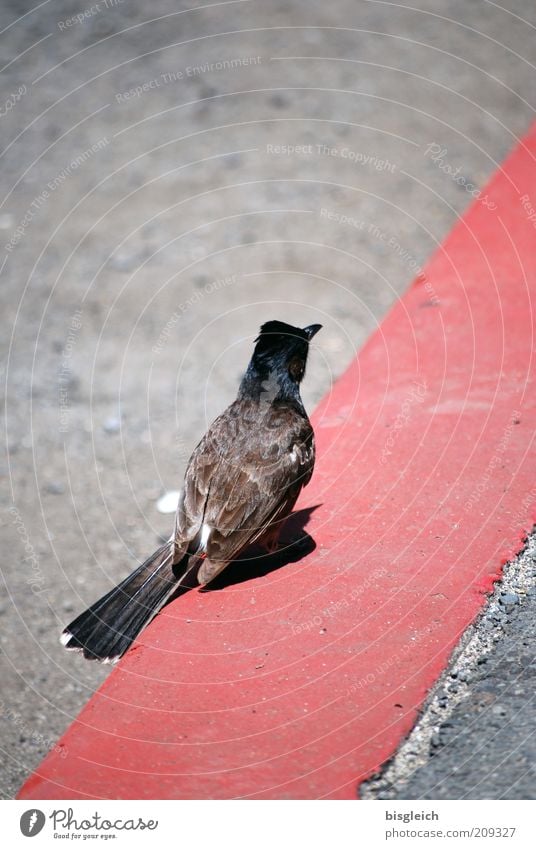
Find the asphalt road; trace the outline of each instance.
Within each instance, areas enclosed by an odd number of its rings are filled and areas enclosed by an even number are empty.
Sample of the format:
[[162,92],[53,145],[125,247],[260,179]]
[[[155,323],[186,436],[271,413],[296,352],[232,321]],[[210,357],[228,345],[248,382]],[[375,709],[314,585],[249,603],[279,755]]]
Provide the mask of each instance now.
[[323,396],[453,224],[533,119],[535,8],[528,0],[507,4],[437,0],[421,10],[380,2],[270,2],[236,0],[204,8],[194,2],[138,4],[127,1],[96,4],[10,2],[0,8],[2,49],[0,254],[7,455],[2,464],[3,597],[1,603],[0,790],[9,799],[108,672],[64,652],[57,639],[62,626],[132,568],[170,528],[170,519],[155,509],[161,493],[178,487],[187,457],[210,420],[232,399],[259,324],[269,318],[325,325],[311,358],[303,396],[309,409]]

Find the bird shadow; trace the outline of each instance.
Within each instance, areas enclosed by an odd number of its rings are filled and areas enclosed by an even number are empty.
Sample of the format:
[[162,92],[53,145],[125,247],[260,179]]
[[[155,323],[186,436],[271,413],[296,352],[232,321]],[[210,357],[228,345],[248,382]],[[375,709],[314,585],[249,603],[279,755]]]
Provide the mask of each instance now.
[[297,562],[316,549],[316,544],[313,538],[305,529],[313,512],[321,505],[316,505],[296,511],[291,514],[284,524],[280,537],[278,550],[273,553],[268,553],[262,547],[255,545],[251,546],[227,566],[225,570],[200,591],[205,592],[215,591],[272,573],[290,563]]
[[[289,563],[297,562],[316,549],[316,544],[313,538],[305,529],[314,511],[321,505],[316,505],[293,512],[285,522],[281,532],[278,551],[269,554],[262,547],[255,545],[251,546],[227,566],[223,572],[207,585],[201,588],[200,592],[212,592],[256,578],[261,577],[276,571]],[[167,604],[189,591],[199,587],[197,580],[198,565],[184,578],[182,583],[168,600]]]

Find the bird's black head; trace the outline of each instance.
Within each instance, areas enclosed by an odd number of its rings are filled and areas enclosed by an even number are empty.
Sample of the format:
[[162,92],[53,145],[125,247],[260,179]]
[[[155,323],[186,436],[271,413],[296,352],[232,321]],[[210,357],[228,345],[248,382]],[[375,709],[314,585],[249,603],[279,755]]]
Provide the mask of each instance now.
[[260,333],[256,340],[255,349],[246,373],[241,383],[239,396],[247,396],[269,400],[299,398],[299,385],[304,376],[310,340],[321,329],[321,325],[314,324],[301,329],[277,320],[273,320],[261,325]]

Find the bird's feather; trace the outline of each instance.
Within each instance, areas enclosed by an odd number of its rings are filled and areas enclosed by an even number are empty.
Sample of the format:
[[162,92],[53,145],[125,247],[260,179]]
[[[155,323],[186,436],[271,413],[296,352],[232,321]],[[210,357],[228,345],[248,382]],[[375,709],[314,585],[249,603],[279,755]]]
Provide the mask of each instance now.
[[179,507],[176,531],[176,544],[179,550],[186,550],[203,525],[208,525],[212,528],[204,553],[212,562],[227,563],[247,546],[261,539],[273,523],[288,516],[302,488],[310,479],[314,464],[314,437],[310,422],[299,411],[287,405],[269,405],[259,417],[259,404],[243,399],[237,401],[216,420],[194,451],[186,472],[184,490]]

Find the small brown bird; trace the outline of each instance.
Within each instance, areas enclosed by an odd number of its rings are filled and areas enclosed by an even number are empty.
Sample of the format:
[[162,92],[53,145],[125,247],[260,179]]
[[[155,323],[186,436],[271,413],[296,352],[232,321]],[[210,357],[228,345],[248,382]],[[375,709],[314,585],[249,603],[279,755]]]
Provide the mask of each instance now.
[[270,321],[262,325],[250,363],[240,385],[237,398],[213,423],[194,451],[188,463],[172,536],[129,576],[73,621],[60,636],[66,649],[81,651],[86,658],[109,662],[117,661],[177,588],[196,572],[199,584],[207,584],[252,543],[262,544],[270,553],[276,550],[282,524],[291,512],[301,490],[311,479],[315,460],[314,433],[300,396],[299,386],[304,376],[310,339],[322,328],[318,323],[301,329],[279,321]]

